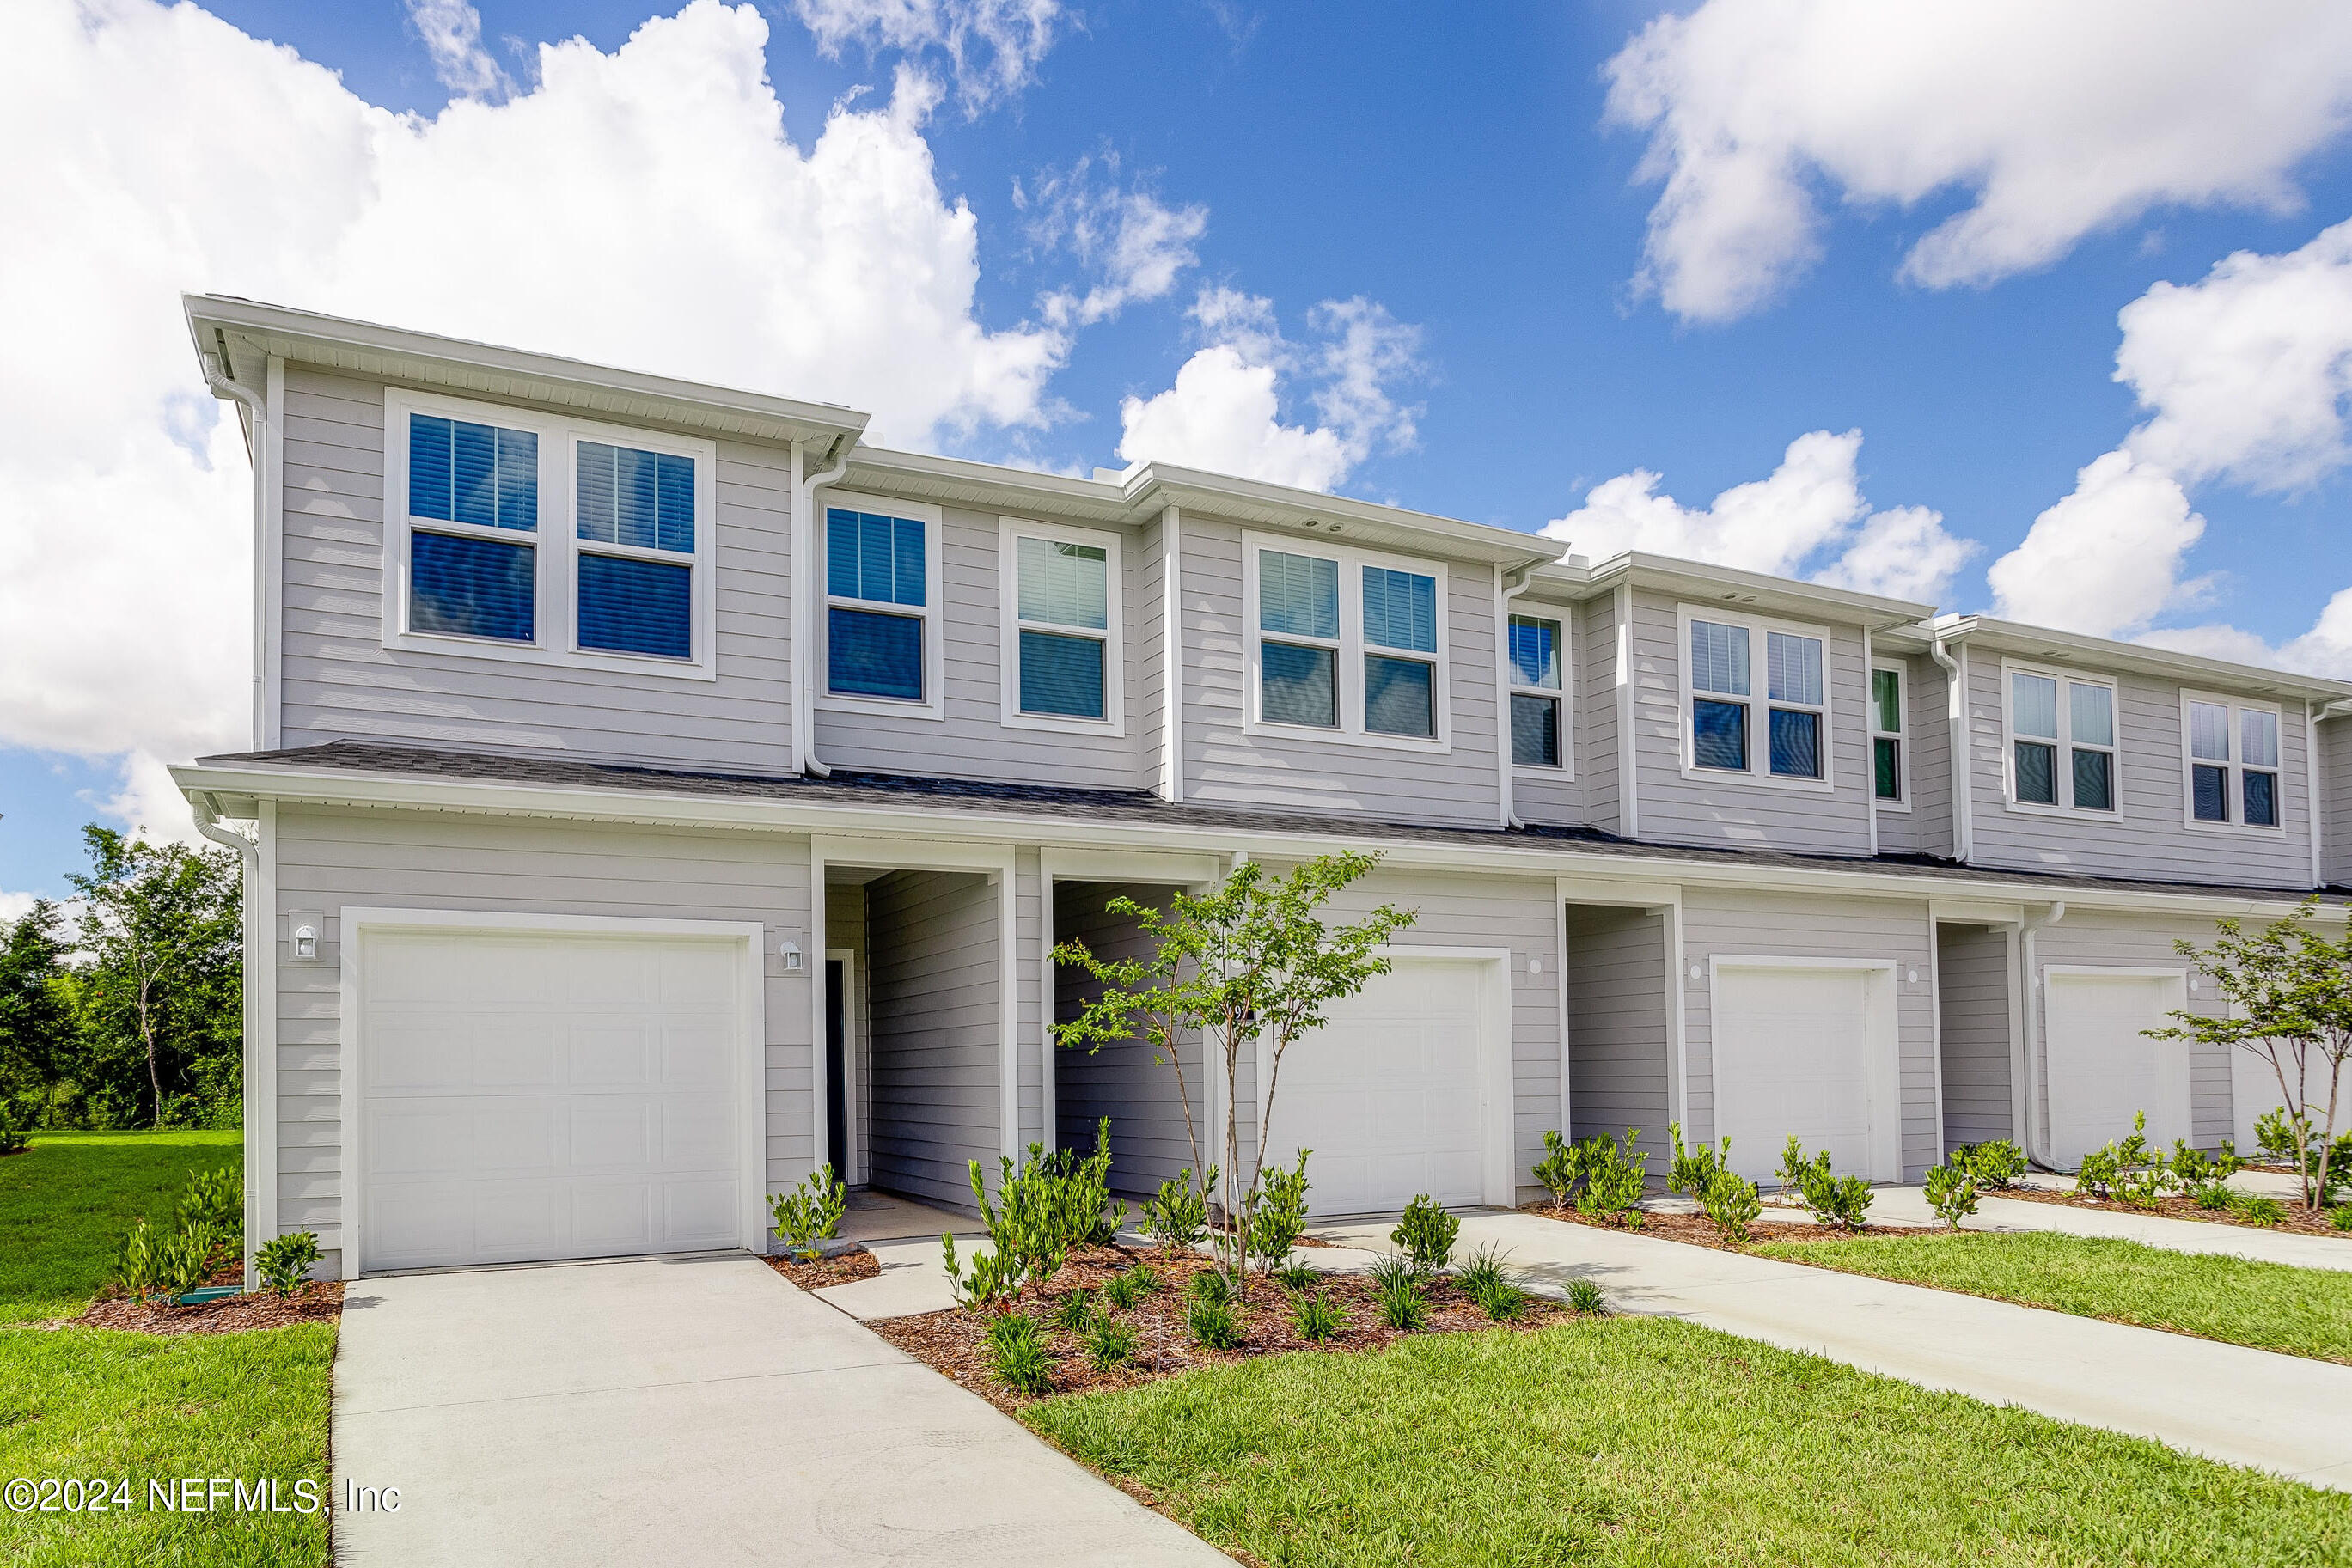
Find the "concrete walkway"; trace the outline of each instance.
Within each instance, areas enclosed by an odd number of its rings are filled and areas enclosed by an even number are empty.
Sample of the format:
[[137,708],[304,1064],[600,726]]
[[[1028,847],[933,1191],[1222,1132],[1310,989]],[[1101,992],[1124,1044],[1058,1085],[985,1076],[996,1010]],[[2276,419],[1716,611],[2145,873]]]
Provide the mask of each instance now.
[[[1990,1230],[2042,1230],[2091,1237],[2116,1238],[2181,1253],[2235,1257],[2298,1267],[2352,1271],[2352,1240],[2128,1212],[2118,1209],[2096,1209],[1986,1196],[1977,1214],[1963,1224],[1966,1228]],[[1938,1225],[1921,1187],[1891,1186],[1877,1188],[1870,1216],[1876,1222],[1904,1225]]]
[[378,1278],[348,1289],[335,1370],[331,1442],[338,1505],[347,1485],[399,1489],[398,1511],[338,1514],[336,1562],[362,1568],[561,1563],[569,1565],[1007,1563],[1174,1568],[1226,1563],[1226,1557],[1074,1464],[989,1406],[793,1287],[763,1263],[739,1254]]
[[[2327,1363],[1517,1213],[1492,1211],[1464,1217],[1459,1250],[1490,1242],[1506,1249],[1532,1288],[1558,1296],[1578,1276],[1601,1281],[1616,1311],[1665,1314],[1920,1384],[2136,1436],[2335,1490],[2352,1490],[2352,1366]],[[1385,1226],[1318,1228],[1314,1234],[1342,1245],[1386,1250]]]

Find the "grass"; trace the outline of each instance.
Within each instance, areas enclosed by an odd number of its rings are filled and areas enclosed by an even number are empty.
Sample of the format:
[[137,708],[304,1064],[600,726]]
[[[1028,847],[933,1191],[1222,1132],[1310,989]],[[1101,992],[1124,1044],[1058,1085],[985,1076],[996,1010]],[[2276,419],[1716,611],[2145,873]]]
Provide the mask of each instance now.
[[175,1131],[160,1133],[34,1133],[31,1149],[0,1160],[0,1324],[75,1315],[111,1280],[123,1235],[139,1217],[166,1223],[186,1177],[195,1171],[241,1164],[241,1134],[235,1131]]
[[2344,1563],[2352,1553],[2352,1500],[2130,1438],[1915,1386],[1672,1320],[1615,1317],[1539,1331],[1430,1336],[1363,1356],[1287,1355],[1201,1370],[1139,1386],[1048,1400],[1023,1413],[1028,1425],[1093,1467],[1137,1488],[1210,1541],[1286,1568],[1344,1564],[1838,1564],[1868,1565],[2020,1564]]
[[1952,1234],[1767,1244],[1753,1249],[1758,1254],[2305,1356],[2352,1363],[2352,1272],[2295,1267],[2221,1256],[2181,1254],[2126,1240],[2043,1232],[1960,1232]]
[[335,1330],[320,1323],[239,1334],[173,1336],[25,1325],[77,1313],[110,1278],[122,1232],[141,1215],[165,1220],[189,1173],[240,1161],[240,1134],[234,1132],[36,1134],[32,1150],[0,1161],[0,1478],[128,1478],[134,1511],[100,1515],[0,1511],[0,1563],[28,1565],[157,1564],[321,1565],[328,1560],[326,1520],[314,1515],[148,1512],[147,1479],[189,1476],[278,1479],[280,1500],[292,1501],[292,1481],[309,1476],[326,1495],[330,1377]]

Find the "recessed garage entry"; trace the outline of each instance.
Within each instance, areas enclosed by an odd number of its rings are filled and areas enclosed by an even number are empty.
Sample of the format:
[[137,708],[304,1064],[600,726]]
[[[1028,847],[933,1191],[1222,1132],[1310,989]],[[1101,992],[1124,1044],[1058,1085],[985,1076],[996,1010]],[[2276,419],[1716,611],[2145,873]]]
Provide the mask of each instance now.
[[356,1129],[358,1257],[347,1234],[345,1272],[722,1249],[742,1245],[754,1174],[745,1113],[751,1095],[742,979],[750,944],[738,940],[561,932],[362,929],[353,978],[358,1015]]
[[2052,1157],[2062,1169],[2075,1169],[2084,1155],[2132,1133],[2135,1113],[2146,1112],[2147,1142],[2160,1150],[2191,1135],[2189,1056],[2185,1042],[2147,1040],[2139,1031],[2167,1024],[2166,1013],[2185,1006],[2185,975],[2179,971],[2049,967],[2044,968],[2044,1040]]
[[1717,1134],[1731,1136],[1733,1169],[1752,1179],[1772,1180],[1788,1135],[1797,1134],[1809,1153],[1827,1147],[1836,1171],[1890,1181],[1901,1178],[1900,1117],[1893,977],[1888,967],[1874,963],[1809,965],[1717,957],[1712,985],[1713,1094]]
[[[1493,961],[1397,956],[1393,971],[1327,1011],[1327,1025],[1286,1051],[1276,1090],[1266,1165],[1288,1164],[1307,1148],[1310,1211],[1323,1217],[1394,1212],[1424,1192],[1448,1207],[1507,1202],[1507,1034],[1495,998],[1498,966]],[[1498,1196],[1495,1166],[1505,1161]]]

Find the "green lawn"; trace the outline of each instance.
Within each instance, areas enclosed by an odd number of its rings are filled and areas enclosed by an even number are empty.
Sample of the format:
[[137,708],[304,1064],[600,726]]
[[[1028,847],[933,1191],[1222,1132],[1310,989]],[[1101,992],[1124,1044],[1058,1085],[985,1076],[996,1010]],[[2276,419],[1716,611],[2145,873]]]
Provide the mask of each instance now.
[[1273,1564],[2026,1564],[2343,1563],[2352,1559],[2352,1500],[2171,1451],[2162,1446],[1917,1387],[1668,1319],[1611,1317],[1535,1332],[1424,1336],[1372,1355],[1276,1355],[1112,1392],[1051,1399],[1023,1413],[1029,1425],[1098,1470],[1139,1486],[1205,1538]]
[[1759,1254],[1902,1281],[1927,1285],[2306,1356],[2352,1362],[2352,1272],[2303,1268],[2224,1257],[2178,1253],[2126,1240],[2042,1232],[1962,1232],[1934,1235],[1768,1244],[1754,1249]]
[[326,1492],[330,1375],[335,1330],[317,1324],[250,1333],[170,1337],[70,1328],[47,1331],[24,1324],[77,1313],[110,1278],[121,1233],[137,1216],[165,1219],[189,1171],[240,1162],[236,1132],[36,1134],[32,1151],[0,1160],[0,1478],[129,1478],[135,1511],[82,1516],[0,1511],[0,1561],[13,1565],[153,1564],[324,1565],[328,1555],[326,1521],[309,1515],[179,1514],[146,1511],[148,1478],[194,1477],[278,1478],[284,1499],[295,1479],[309,1476]]

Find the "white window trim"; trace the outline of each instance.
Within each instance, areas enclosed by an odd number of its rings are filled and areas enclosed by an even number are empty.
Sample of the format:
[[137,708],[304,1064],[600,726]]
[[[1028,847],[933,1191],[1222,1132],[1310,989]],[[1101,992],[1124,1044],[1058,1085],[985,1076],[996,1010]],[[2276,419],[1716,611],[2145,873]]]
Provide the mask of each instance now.
[[[1244,533],[1243,618],[1245,630],[1245,735],[1339,745],[1442,754],[1451,753],[1449,571],[1444,561],[1370,552],[1309,537]],[[1261,550],[1334,559],[1339,565],[1339,638],[1333,640],[1276,635],[1273,641],[1328,647],[1336,651],[1339,726],[1331,728],[1269,721],[1262,716],[1259,559]],[[1433,737],[1426,738],[1367,732],[1363,726],[1364,654],[1392,651],[1368,647],[1362,637],[1362,569],[1368,565],[1434,578],[1437,651],[1428,657],[1433,665]],[[1418,654],[1399,653],[1400,657],[1417,660]]]
[[1570,608],[1543,604],[1531,607],[1524,604],[1507,610],[1501,630],[1505,667],[1516,677],[1517,666],[1509,656],[1508,622],[1513,618],[1554,622],[1559,626],[1558,653],[1561,685],[1557,688],[1521,685],[1514,679],[1507,690],[1504,717],[1507,745],[1509,720],[1507,707],[1508,696],[1524,695],[1556,699],[1559,706],[1560,764],[1554,766],[1513,763],[1514,774],[1538,779],[1570,782],[1575,779],[1573,704],[1570,699],[1575,664],[1571,655],[1574,633]]
[[[816,509],[814,567],[824,590],[821,601],[823,615],[812,640],[816,678],[816,705],[820,709],[933,720],[944,719],[942,591],[945,573],[942,547],[943,514],[937,506],[836,489],[827,489]],[[924,524],[926,601],[920,606],[880,604],[877,601],[833,595],[829,584],[826,513],[835,507],[877,513]],[[919,617],[922,621],[923,699],[919,701],[832,693],[829,685],[830,613],[835,607]]]
[[[388,649],[710,681],[717,679],[716,591],[716,443],[388,386],[383,392],[385,411],[382,643]],[[531,432],[539,437],[538,527],[532,534],[408,517],[408,415],[415,413]],[[534,640],[529,643],[408,630],[411,535],[418,526],[428,531],[534,547]],[[691,554],[597,545],[578,539],[576,526],[576,444],[583,439],[690,458],[696,465],[695,549]],[[688,565],[692,571],[693,657],[681,659],[583,648],[578,644],[577,580],[579,557],[587,552]]]
[[[1001,723],[1007,727],[1118,737],[1125,735],[1124,692],[1126,678],[1123,609],[1126,592],[1121,538],[1117,534],[1011,517],[1000,517]],[[1106,551],[1107,626],[1101,632],[1044,622],[1024,622],[1019,616],[1018,541],[1024,538],[1097,548]],[[1024,627],[1058,635],[1096,638],[1104,643],[1105,717],[1098,719],[1025,713],[1020,708],[1019,634]]]
[[[2179,695],[2182,806],[2184,826],[2202,833],[2233,833],[2261,837],[2278,837],[2285,835],[2286,736],[2284,716],[2277,704],[2225,695],[2218,693],[2183,688]],[[2279,760],[2269,767],[2255,768],[2273,775],[2273,802],[2277,822],[2272,826],[2250,825],[2242,821],[2243,807],[2242,773],[2248,765],[2242,760],[2242,714],[2247,710],[2270,713],[2277,724]],[[2189,703],[2203,702],[2230,709],[2229,734],[2231,757],[2224,764],[2190,756]],[[2229,772],[2227,803],[2232,814],[2231,820],[2218,822],[2198,819],[2194,813],[2194,767],[2221,765]]]
[[[1874,692],[1865,691],[1865,709],[1872,748],[1868,780],[1874,810],[1908,812],[1913,809],[1909,789],[1912,769],[1912,740],[1908,722],[1908,706],[1911,695],[1909,670],[1900,662],[1882,659],[1873,661],[1870,667],[1873,674],[1883,671],[1895,674],[1898,682],[1898,722],[1902,727],[1891,732],[1877,728],[1877,707]],[[1897,795],[1890,799],[1878,798],[1875,792],[1875,741],[1881,737],[1897,740]]]
[[[2113,677],[2005,658],[2000,664],[2000,695],[2003,739],[2001,771],[2005,810],[2021,814],[2065,817],[2080,821],[2121,821],[2124,816],[2123,715],[2119,682]],[[2109,692],[2115,743],[2107,748],[2113,758],[2110,779],[2112,808],[2104,810],[2075,807],[2073,802],[2072,737],[2072,704],[2067,683],[2105,686]],[[2054,740],[2041,737],[2019,737],[2014,729],[2012,674],[2037,675],[2058,682],[2057,713],[2059,735]],[[2056,805],[2021,801],[2016,795],[2015,746],[2019,739],[2054,746],[2057,751],[2053,779],[2062,798]]]
[[[1727,782],[1741,785],[1831,794],[1835,789],[1835,641],[1827,626],[1794,622],[1701,604],[1678,604],[1676,664],[1680,673],[1679,759],[1682,779],[1696,783]],[[1695,763],[1694,701],[1703,696],[1713,700],[1724,694],[1700,693],[1695,688],[1690,656],[1690,629],[1694,620],[1745,628],[1750,633],[1750,694],[1744,699],[1750,709],[1748,769],[1743,770],[1700,767]],[[1820,707],[1822,775],[1818,779],[1775,775],[1769,769],[1769,680],[1767,634],[1775,632],[1817,639],[1822,645],[1822,703]],[[1810,705],[1777,704],[1793,710],[1811,711]]]

